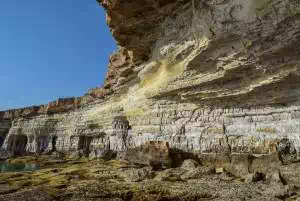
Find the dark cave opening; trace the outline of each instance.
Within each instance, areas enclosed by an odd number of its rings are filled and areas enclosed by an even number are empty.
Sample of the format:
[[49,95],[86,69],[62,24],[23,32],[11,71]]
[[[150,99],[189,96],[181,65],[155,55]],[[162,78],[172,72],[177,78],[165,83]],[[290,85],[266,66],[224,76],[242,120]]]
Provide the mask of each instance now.
[[12,152],[12,154],[17,156],[22,155],[25,153],[28,140],[28,139],[26,135],[11,135],[8,140],[8,145],[7,150],[11,152]]
[[3,144],[5,139],[3,138],[5,137],[0,136],[0,148],[1,148]]
[[52,147],[52,151],[56,151],[56,148],[57,136],[53,136],[52,139],[51,143]]
[[79,139],[78,146],[78,150],[83,150],[83,151],[85,155],[89,154],[90,150],[90,145],[93,138],[88,136],[80,136]]
[[49,143],[49,137],[47,136],[39,136],[36,138],[37,148],[37,153],[42,153],[47,150]]

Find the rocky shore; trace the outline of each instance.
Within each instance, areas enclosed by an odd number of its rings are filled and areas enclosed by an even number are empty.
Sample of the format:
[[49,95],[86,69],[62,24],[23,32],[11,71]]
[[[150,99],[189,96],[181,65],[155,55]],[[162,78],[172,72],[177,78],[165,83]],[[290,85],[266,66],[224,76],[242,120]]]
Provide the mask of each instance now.
[[[44,105],[0,112],[0,158],[4,160],[22,156],[63,155],[66,165],[60,169],[46,173],[52,175],[58,175],[58,180],[64,182],[64,191],[55,188],[55,193],[46,191],[50,184],[49,180],[43,184],[30,183],[21,188],[3,193],[0,198],[4,200],[18,199],[22,195],[30,200],[104,200],[258,200],[297,200],[300,184],[300,72],[299,68],[300,44],[300,6],[292,0],[158,0],[134,0],[130,1],[116,0],[98,0],[99,4],[104,7],[107,13],[107,23],[118,44],[118,50],[110,57],[107,75],[103,88],[90,89],[83,97],[62,99]],[[83,177],[76,173],[76,178],[59,176],[75,166],[84,158],[91,160],[82,162]],[[40,173],[43,178],[48,176],[39,170],[38,173],[23,173],[14,179],[26,178],[26,180]],[[111,169],[114,178],[103,179],[102,170]],[[112,167],[111,163],[123,163],[128,163],[128,170]],[[182,163],[197,164],[195,169],[190,172],[182,167]],[[2,173],[4,184],[11,187],[10,174]],[[126,172],[133,175],[137,181],[127,181]],[[104,159],[118,162],[95,162]],[[70,163],[65,157],[73,158]]]
[[[21,199],[25,201],[104,201],[138,201],[142,200],[149,201],[184,200],[188,201],[195,200],[234,201],[248,200],[273,201],[299,201],[300,189],[288,179],[293,179],[289,173],[282,171],[266,172],[268,173],[256,172],[238,177],[228,172],[222,168],[215,169],[211,166],[206,166],[193,159],[184,160],[177,168],[159,169],[145,165],[133,164],[123,160],[101,160],[73,159],[66,157],[61,158],[53,154],[52,156],[26,157],[10,160],[11,163],[15,163],[34,162],[40,165],[42,169],[32,172],[6,173],[0,173],[0,200],[7,201],[16,201]],[[294,173],[298,170],[294,169]]]

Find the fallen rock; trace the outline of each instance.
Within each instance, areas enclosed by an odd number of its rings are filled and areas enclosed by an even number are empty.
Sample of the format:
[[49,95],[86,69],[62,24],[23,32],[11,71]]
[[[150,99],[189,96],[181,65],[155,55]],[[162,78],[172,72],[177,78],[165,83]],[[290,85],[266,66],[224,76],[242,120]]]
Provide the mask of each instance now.
[[147,179],[152,179],[153,177],[153,172],[151,167],[145,167],[143,168],[138,169],[136,168],[130,168],[122,170],[121,171],[121,175],[124,179],[125,181],[130,182],[136,182],[141,181]]
[[181,168],[185,169],[186,170],[192,170],[196,169],[199,165],[199,163],[195,160],[191,159],[187,159],[186,161],[185,159],[181,166]]
[[235,178],[232,174],[225,172],[224,172],[220,174],[219,173],[218,178],[222,181],[230,182],[234,180]]
[[189,170],[181,175],[181,179],[183,180],[187,180],[200,178],[205,175],[209,175],[213,173],[214,171],[215,170],[209,167],[204,166],[200,166],[194,169]]
[[182,180],[181,175],[185,173],[185,170],[178,168],[174,169],[169,169],[162,171],[157,174],[157,176],[155,176],[154,180],[159,181],[173,181],[171,182],[179,181],[183,181],[183,178]]
[[285,165],[280,167],[280,173],[282,177],[286,182],[288,184],[292,184],[296,185],[300,187],[300,163],[298,162],[299,163],[294,163],[289,165]]
[[280,174],[279,170],[278,172],[273,173],[266,175],[266,181],[271,185],[286,185],[286,181],[284,180]]
[[254,172],[256,173],[252,173],[245,176],[244,179],[246,183],[250,183],[254,182],[253,183],[261,181],[265,181],[266,180],[266,176],[265,174],[258,172]]
[[130,149],[122,153],[119,153],[118,159],[126,160],[134,164],[138,164],[142,165],[151,166],[155,169],[164,169],[170,167],[171,163],[171,159],[169,156],[169,151],[170,151],[168,142],[158,141],[149,141],[147,142],[141,146],[136,148]]

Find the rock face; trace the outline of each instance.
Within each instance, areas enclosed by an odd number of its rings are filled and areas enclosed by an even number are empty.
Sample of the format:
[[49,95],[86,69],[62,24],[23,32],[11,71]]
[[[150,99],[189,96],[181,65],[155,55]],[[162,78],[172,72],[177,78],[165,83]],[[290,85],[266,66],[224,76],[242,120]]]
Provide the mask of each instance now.
[[1,148],[7,135],[10,128],[10,121],[5,120],[1,120],[3,121],[0,121],[0,148]]
[[[168,142],[171,150],[180,152],[193,153],[204,162],[210,161],[217,168],[234,169],[235,174],[254,173],[259,169],[273,168],[272,164],[298,164],[300,156],[300,73],[299,68],[300,44],[300,7],[289,0],[247,0],[208,0],[204,1],[194,0],[134,0],[130,1],[116,0],[98,0],[107,12],[107,22],[120,47],[111,57],[104,88],[91,89],[84,97],[59,100],[43,106],[0,112],[0,143],[4,141],[2,148],[15,153],[26,152],[37,153],[56,150],[60,152],[84,152],[87,156],[90,152],[107,150],[121,152],[138,148],[150,141]],[[269,160],[279,155],[279,159],[265,167],[258,166],[269,156]]]

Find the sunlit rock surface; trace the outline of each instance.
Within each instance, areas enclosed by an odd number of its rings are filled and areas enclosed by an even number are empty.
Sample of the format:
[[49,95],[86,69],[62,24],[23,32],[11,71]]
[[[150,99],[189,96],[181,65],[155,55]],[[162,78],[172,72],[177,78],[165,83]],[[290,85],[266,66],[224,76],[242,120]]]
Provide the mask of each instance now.
[[212,161],[216,167],[225,167],[232,170],[237,174],[248,173],[256,160],[249,160],[248,155],[257,157],[278,155],[275,165],[296,163],[300,158],[300,73],[299,69],[300,39],[300,7],[289,0],[231,0],[208,1],[186,0],[179,1],[173,0],[136,0],[130,1],[116,0],[112,1],[100,0],[107,12],[107,22],[120,47],[111,57],[104,88],[91,89],[84,97],[58,100],[47,105],[8,111],[0,112],[0,146],[18,156],[27,153],[45,153],[54,151],[82,153],[87,156],[91,152],[108,150],[121,152],[136,148],[150,141],[159,141],[168,142],[171,149],[180,152],[196,154],[204,161]]

